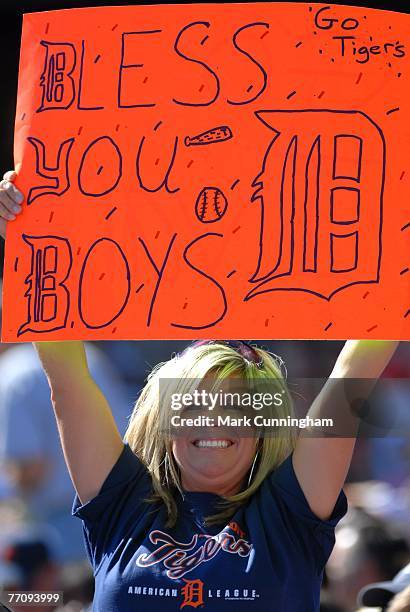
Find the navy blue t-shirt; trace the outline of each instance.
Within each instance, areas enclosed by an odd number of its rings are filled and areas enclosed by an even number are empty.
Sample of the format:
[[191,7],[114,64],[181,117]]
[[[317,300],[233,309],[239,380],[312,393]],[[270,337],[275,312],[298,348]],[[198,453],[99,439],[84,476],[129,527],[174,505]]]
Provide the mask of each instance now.
[[126,444],[123,451],[96,498],[81,506],[77,497],[74,503],[73,514],[83,520],[86,545],[95,576],[94,612],[156,611],[161,612],[196,609],[212,612],[224,611],[269,612],[316,612],[319,608],[319,596],[323,569],[334,544],[334,528],[347,509],[346,499],[342,491],[329,521],[319,520],[311,511],[294,472],[291,456],[267,477],[259,489],[225,526],[204,526],[203,517],[217,512],[216,503],[222,499],[215,494],[186,492],[184,499],[178,494],[178,521],[174,528],[165,527],[167,517],[164,505],[156,506],[146,501],[152,492],[151,479],[146,469]]

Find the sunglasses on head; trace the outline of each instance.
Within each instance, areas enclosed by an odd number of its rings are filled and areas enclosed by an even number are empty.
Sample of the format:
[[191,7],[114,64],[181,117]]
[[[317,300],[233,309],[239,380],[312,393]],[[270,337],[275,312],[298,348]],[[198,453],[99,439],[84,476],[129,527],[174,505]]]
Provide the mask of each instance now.
[[188,348],[194,348],[206,345],[219,344],[225,345],[231,348],[237,352],[240,356],[248,362],[253,364],[260,368],[263,366],[263,358],[259,356],[255,348],[251,346],[248,342],[241,340],[199,340],[192,343]]

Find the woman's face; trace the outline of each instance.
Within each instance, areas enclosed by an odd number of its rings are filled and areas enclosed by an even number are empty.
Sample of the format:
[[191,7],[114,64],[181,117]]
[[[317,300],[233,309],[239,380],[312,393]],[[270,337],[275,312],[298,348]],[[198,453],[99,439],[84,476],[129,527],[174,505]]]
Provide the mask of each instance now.
[[[188,491],[212,492],[222,496],[232,495],[238,492],[244,487],[255,457],[258,440],[247,427],[236,425],[234,419],[239,419],[249,414],[240,409],[217,405],[211,410],[203,405],[186,409],[180,414],[181,418],[189,418],[208,417],[208,421],[202,421],[202,425],[180,427],[180,433],[173,438],[172,445],[172,451],[176,462],[180,470],[183,488]],[[205,378],[199,390],[211,391],[211,380]],[[226,417],[229,415],[231,425],[221,424],[218,417]],[[222,382],[223,391],[227,390],[226,380]]]

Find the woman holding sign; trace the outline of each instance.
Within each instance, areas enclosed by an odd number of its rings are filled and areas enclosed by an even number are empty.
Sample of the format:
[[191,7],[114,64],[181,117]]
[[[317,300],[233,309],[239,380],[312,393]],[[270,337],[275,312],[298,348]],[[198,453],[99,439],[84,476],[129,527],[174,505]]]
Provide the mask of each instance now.
[[[246,392],[274,399],[264,407],[264,415],[292,420],[292,403],[284,379],[281,360],[270,353],[241,341],[200,341],[152,371],[133,411],[124,443],[117,430],[105,398],[90,376],[82,342],[40,342],[35,345],[48,379],[65,458],[77,493],[73,514],[83,520],[87,550],[96,578],[94,611],[158,610],[203,609],[266,612],[311,612],[318,610],[322,572],[333,546],[335,526],[346,511],[346,500],[342,490],[354,448],[354,435],[357,423],[344,389],[350,379],[366,379],[367,393],[381,374],[396,348],[396,342],[347,341],[325,386],[312,405],[308,415],[314,424],[327,416],[344,427],[332,431],[333,437],[321,433],[295,436],[293,427],[284,427],[270,435],[252,422],[252,406],[245,409],[238,403],[227,407],[217,382],[242,398]],[[15,173],[6,174],[0,188],[0,231],[4,237],[6,224],[21,212],[23,196],[14,185]],[[211,407],[206,398],[216,398]],[[181,421],[186,425],[177,431]]]

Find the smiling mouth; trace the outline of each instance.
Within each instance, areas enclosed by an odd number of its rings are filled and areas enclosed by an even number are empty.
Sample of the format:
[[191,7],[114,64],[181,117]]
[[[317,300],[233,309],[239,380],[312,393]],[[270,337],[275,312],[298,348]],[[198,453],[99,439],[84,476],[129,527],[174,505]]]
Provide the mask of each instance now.
[[205,449],[226,449],[232,446],[235,443],[231,440],[227,439],[195,439],[192,443],[196,448]]

